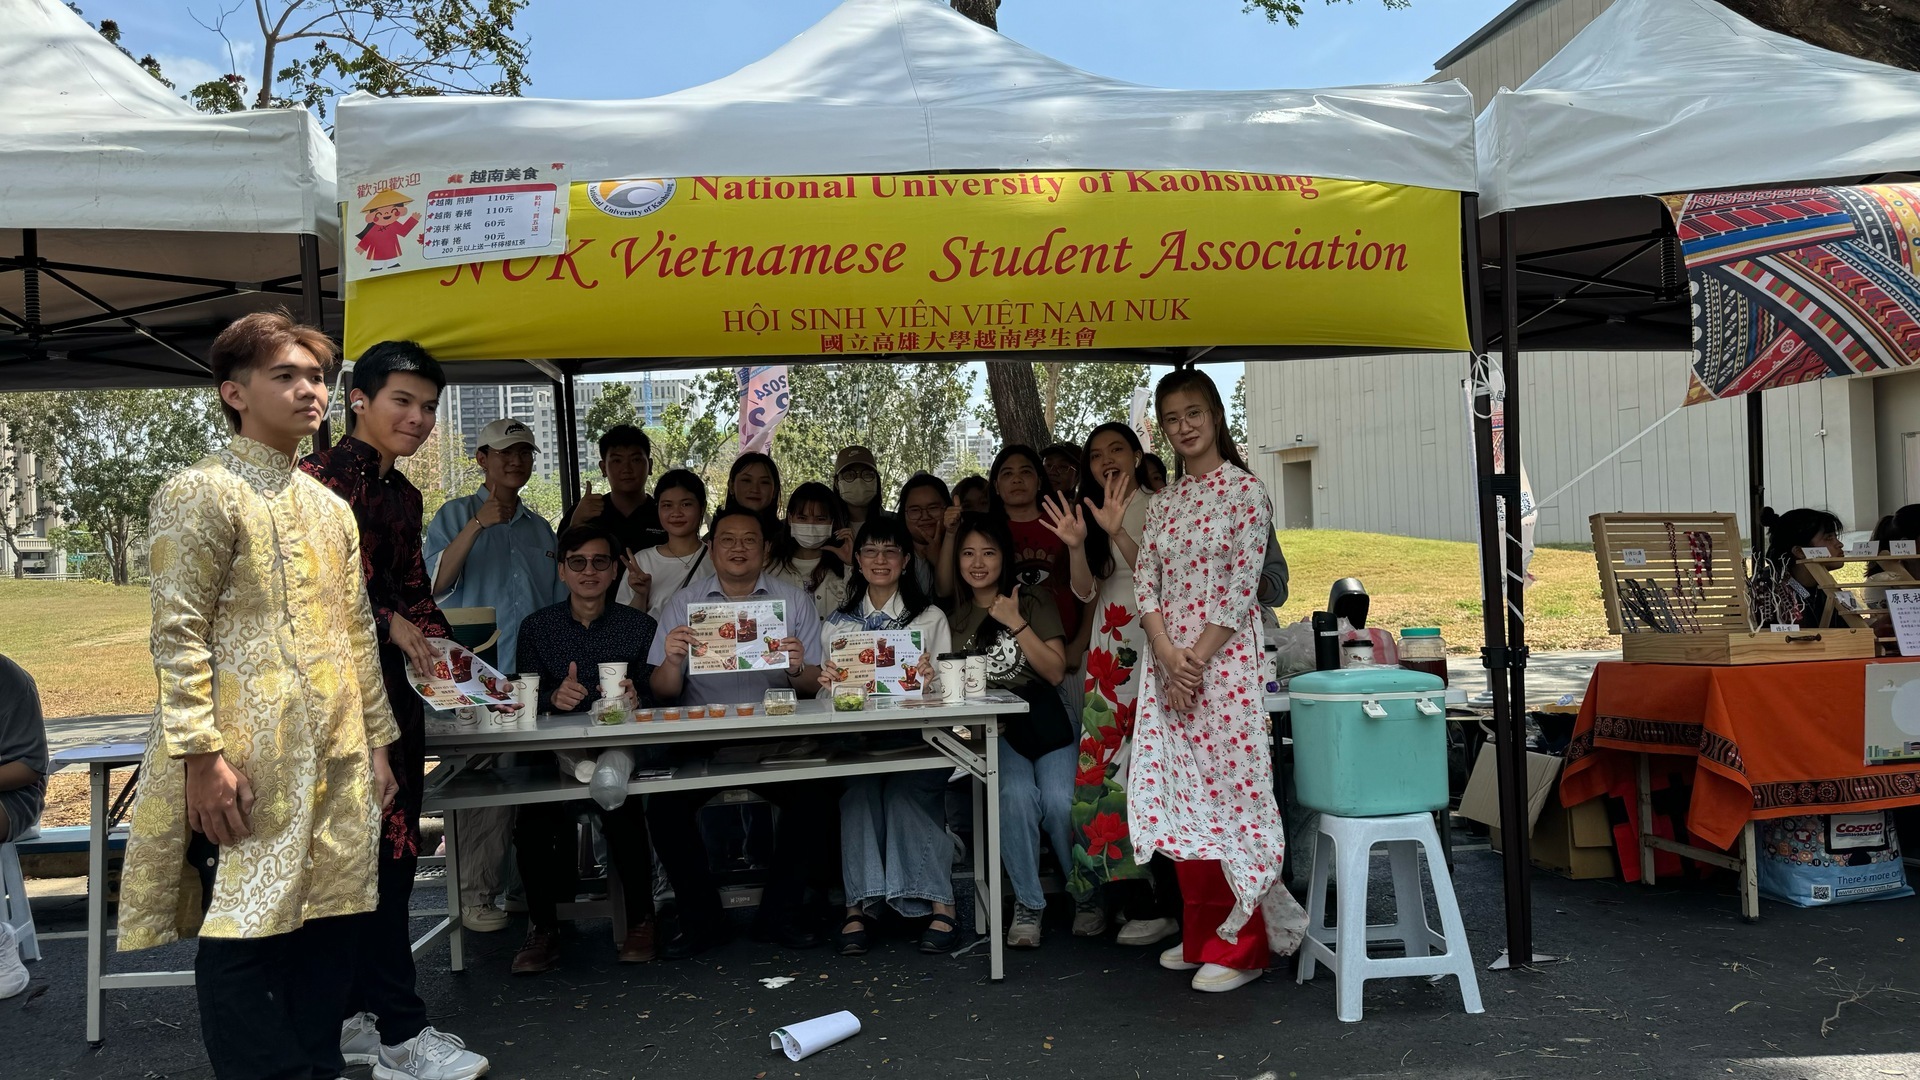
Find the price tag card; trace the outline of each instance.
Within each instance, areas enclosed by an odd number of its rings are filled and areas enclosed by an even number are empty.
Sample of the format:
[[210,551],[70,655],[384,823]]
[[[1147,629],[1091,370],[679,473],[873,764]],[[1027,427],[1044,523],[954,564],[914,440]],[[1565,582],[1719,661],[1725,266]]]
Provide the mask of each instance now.
[[1902,555],[1913,555],[1917,554],[1915,541],[1907,540],[1888,541],[1888,554],[1897,556]]
[[789,657],[778,646],[787,636],[784,600],[702,603],[688,604],[688,625],[694,630],[696,637],[689,664],[690,673],[697,676],[742,671],[786,669]]
[[1813,559],[1814,558],[1827,558],[1832,557],[1829,549],[1825,547],[1805,547],[1800,550],[1803,558]]
[[1844,551],[1848,557],[1869,557],[1878,555],[1880,546],[1877,541],[1866,540],[1847,543]]
[[450,188],[431,191],[426,200],[425,258],[430,261],[469,261],[494,253],[546,248],[551,242],[555,218],[553,211],[559,192],[552,182],[475,188]]
[[1645,548],[1624,548],[1621,553],[1623,564],[1630,567],[1642,567],[1648,563]]
[[1885,597],[1900,651],[1903,656],[1920,656],[1920,589],[1886,589]]

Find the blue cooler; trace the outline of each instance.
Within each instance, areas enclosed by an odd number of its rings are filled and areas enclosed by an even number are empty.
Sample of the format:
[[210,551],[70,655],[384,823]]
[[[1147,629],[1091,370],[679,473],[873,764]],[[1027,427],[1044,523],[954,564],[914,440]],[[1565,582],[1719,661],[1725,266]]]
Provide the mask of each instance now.
[[1302,806],[1341,817],[1373,817],[1440,810],[1449,804],[1444,684],[1436,675],[1390,667],[1363,667],[1298,674],[1290,683],[1296,797]]

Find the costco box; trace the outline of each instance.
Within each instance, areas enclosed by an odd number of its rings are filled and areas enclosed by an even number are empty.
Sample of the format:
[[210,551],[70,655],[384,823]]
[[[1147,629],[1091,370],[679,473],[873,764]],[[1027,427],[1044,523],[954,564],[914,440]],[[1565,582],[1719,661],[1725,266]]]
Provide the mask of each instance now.
[[[1614,878],[1618,873],[1612,828],[1602,799],[1597,798],[1572,808],[1561,807],[1556,785],[1563,759],[1529,752],[1528,757],[1528,787],[1527,810],[1530,832],[1530,858],[1534,865],[1572,879]],[[1489,825],[1492,850],[1503,851],[1499,805],[1499,780],[1492,741],[1483,745],[1459,807],[1460,816]]]

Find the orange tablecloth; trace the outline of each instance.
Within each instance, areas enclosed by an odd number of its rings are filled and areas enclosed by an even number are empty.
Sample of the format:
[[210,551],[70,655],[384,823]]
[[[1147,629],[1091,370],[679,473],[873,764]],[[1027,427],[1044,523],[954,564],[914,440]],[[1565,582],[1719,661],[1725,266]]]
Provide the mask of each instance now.
[[1882,809],[1920,804],[1920,768],[1913,764],[1864,766],[1864,689],[1867,664],[1914,662],[1860,660],[1721,666],[1607,662],[1596,665],[1576,723],[1561,780],[1562,804],[1573,807],[1636,775],[1638,753],[1687,756],[1697,760],[1687,825],[1694,836],[1721,849],[1731,849],[1747,820]]

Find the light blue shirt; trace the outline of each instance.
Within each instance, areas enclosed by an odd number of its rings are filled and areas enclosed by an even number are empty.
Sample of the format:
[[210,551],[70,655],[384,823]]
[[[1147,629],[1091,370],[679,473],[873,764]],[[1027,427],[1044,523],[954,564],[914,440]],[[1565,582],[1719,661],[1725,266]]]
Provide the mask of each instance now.
[[[527,614],[569,598],[557,572],[557,538],[550,524],[533,511],[523,499],[508,522],[483,529],[476,538],[453,588],[434,597],[442,607],[494,607],[499,631],[498,658],[501,672],[517,673],[517,641],[520,624]],[[476,493],[442,505],[426,532],[423,553],[429,577],[436,575],[442,554],[491,496],[483,485]]]
[[[749,597],[728,597],[720,588],[716,573],[704,576],[672,595],[658,617],[658,628],[647,660],[655,667],[665,664],[665,639],[671,630],[688,624],[688,604],[753,598],[785,601],[787,634],[800,639],[805,664],[819,665],[823,658],[819,618],[814,600],[806,589],[763,572]],[[684,705],[759,702],[767,689],[791,686],[785,668],[767,671],[687,676],[678,702]]]

